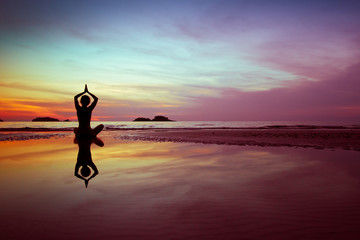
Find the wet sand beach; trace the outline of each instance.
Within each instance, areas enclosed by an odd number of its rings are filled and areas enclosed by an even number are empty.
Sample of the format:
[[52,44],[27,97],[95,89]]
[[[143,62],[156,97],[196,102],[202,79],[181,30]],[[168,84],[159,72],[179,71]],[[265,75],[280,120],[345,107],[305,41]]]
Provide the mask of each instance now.
[[136,140],[161,141],[180,142],[189,142],[211,144],[220,144],[246,146],[277,146],[300,147],[306,147],[322,149],[325,148],[354,150],[360,151],[360,129],[300,129],[294,128],[292,129],[194,129],[182,129],[154,130],[138,131],[118,137],[119,139]]
[[[233,131],[229,130],[163,131],[104,131],[100,136],[106,146],[91,145],[92,159],[100,173],[95,178],[91,179],[87,189],[82,180],[75,177],[74,172],[78,149],[70,132],[2,133],[3,141],[0,141],[0,185],[2,192],[0,200],[1,232],[4,239],[77,239],[81,238],[92,239],[356,239],[360,236],[358,227],[360,220],[360,174],[360,153],[352,140],[345,145],[325,140],[324,149],[291,147],[278,145],[245,144],[230,145],[235,139],[243,137],[242,141],[268,138],[265,142],[269,143],[281,134],[290,131]],[[305,131],[293,131],[287,138],[288,143],[297,134]],[[320,138],[315,138],[316,146],[320,146]],[[216,144],[200,144],[209,141]],[[359,133],[353,132],[350,139]],[[324,134],[335,134],[326,130]],[[345,140],[347,135],[341,130]],[[344,150],[345,146],[354,150]],[[297,142],[291,146],[302,145]],[[17,134],[18,138],[9,138]],[[5,134],[9,139],[4,141]]]
[[[360,151],[360,128],[355,128],[337,127],[333,129],[328,127],[315,127],[307,126],[304,128],[292,126],[276,128],[245,128],[241,129],[237,128],[233,129],[209,128],[199,129],[153,129],[149,128],[145,129],[117,129],[107,128],[104,132],[116,139],[133,141],[136,140],[162,142],[188,142],[210,144],[232,145],[245,146],[277,146],[298,147],[322,149],[326,148],[350,150]],[[12,129],[2,128],[0,131],[0,141],[7,141],[22,140],[42,138],[55,138],[73,134],[71,129],[60,129],[34,128]]]

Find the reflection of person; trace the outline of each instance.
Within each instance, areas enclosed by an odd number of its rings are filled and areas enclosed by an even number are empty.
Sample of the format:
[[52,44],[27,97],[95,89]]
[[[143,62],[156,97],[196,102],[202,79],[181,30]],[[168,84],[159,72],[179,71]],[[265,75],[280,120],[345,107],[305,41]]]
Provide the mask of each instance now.
[[[98,170],[95,164],[93,163],[91,154],[91,150],[90,148],[92,143],[94,143],[99,146],[104,146],[104,144],[100,139],[96,138],[80,138],[76,140],[77,145],[78,143],[79,149],[77,158],[77,162],[75,166],[75,176],[85,181],[85,186],[87,187],[89,181],[93,178],[98,174]],[[92,171],[92,175],[90,177],[90,175]],[[80,169],[80,173],[79,175],[79,171]]]
[[[77,138],[78,137],[96,137],[97,134],[102,130],[104,126],[101,124],[93,129],[92,130],[90,125],[91,117],[92,112],[96,105],[98,101],[98,98],[93,94],[88,91],[87,86],[86,84],[85,86],[85,90],[81,93],[77,94],[74,98],[75,106],[76,107],[79,126],[78,128],[74,128],[74,132]],[[90,97],[86,95],[83,95],[87,93],[93,98],[93,101],[89,107],[90,102]],[[81,103],[81,107],[78,100],[78,99],[81,95],[82,96],[80,101]]]

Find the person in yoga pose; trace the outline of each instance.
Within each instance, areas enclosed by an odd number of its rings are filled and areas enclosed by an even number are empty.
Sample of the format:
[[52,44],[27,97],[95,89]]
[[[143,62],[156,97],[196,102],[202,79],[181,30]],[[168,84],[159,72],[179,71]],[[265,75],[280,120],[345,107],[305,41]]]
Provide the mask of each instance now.
[[[86,84],[85,86],[85,90],[81,93],[77,94],[74,98],[75,105],[77,113],[77,116],[79,124],[78,128],[74,128],[74,132],[77,138],[90,137],[88,138],[96,137],[98,133],[100,133],[104,127],[104,125],[99,125],[93,129],[91,129],[90,123],[91,119],[91,115],[93,110],[98,102],[98,98],[93,94],[88,91],[87,86]],[[90,105],[90,101],[91,101],[89,96],[85,95],[87,92],[93,99],[93,101]],[[81,96],[80,102],[82,106],[80,106],[78,98]]]
[[77,158],[77,162],[75,166],[75,170],[74,175],[79,178],[85,181],[85,187],[87,188],[89,181],[93,178],[99,173],[97,168],[95,164],[94,164],[92,160],[91,151],[90,147],[93,142],[93,138],[79,138],[77,142],[79,149]]
[[[93,110],[98,102],[98,98],[93,94],[89,92],[86,84],[83,92],[76,95],[74,99],[79,125],[78,127],[74,129],[75,136],[74,143],[79,145],[79,149],[77,158],[77,162],[75,166],[75,176],[83,180],[84,180],[86,188],[91,179],[95,177],[98,173],[98,170],[95,164],[93,163],[91,155],[91,144],[94,143],[99,146],[103,148],[104,144],[101,139],[97,138],[97,134],[102,131],[104,127],[102,124],[92,129],[90,124],[91,120],[91,115]],[[90,97],[84,94],[89,94],[93,99],[93,101],[90,105]],[[81,97],[80,101],[81,107],[79,103],[79,98]]]

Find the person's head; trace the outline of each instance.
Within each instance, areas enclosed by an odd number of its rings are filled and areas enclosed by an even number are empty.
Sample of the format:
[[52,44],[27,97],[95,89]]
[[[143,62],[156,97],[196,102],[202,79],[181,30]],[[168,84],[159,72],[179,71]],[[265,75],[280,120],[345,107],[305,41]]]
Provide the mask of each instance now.
[[81,175],[84,177],[88,177],[89,176],[91,172],[89,167],[86,165],[87,166],[83,166],[80,171]]
[[87,95],[83,95],[81,98],[80,103],[81,101],[82,106],[88,106],[90,102],[90,99]]

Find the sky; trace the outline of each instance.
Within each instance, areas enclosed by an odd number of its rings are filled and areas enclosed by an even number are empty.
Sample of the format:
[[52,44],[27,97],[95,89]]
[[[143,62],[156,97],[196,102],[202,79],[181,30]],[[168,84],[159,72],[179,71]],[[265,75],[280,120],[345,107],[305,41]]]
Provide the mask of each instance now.
[[125,121],[140,117],[151,118],[156,115],[164,115],[179,121],[208,121],[360,121],[360,0],[315,0],[309,1],[269,0],[184,0],[180,1],[124,0],[0,0],[0,119],[7,121],[27,121],[37,117],[51,116],[60,119],[77,120],[72,96],[83,91],[85,84],[100,99],[93,113],[93,120],[108,121]]

